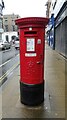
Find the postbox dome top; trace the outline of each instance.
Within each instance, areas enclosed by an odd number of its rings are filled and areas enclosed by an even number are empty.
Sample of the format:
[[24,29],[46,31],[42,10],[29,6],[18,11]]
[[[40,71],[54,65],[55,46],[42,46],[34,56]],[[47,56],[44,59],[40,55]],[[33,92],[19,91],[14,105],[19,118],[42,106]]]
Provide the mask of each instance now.
[[48,18],[40,17],[25,17],[27,18],[22,18],[15,20],[16,25],[20,26],[19,27],[23,26],[34,25],[32,26],[37,25],[41,25],[45,27],[48,23],[49,19]]

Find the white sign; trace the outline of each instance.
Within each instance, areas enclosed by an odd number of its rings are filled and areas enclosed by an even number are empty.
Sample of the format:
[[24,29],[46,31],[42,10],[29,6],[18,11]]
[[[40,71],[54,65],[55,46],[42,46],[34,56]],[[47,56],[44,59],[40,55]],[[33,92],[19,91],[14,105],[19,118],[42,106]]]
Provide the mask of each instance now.
[[25,56],[28,57],[36,57],[36,53],[25,53]]
[[27,51],[35,51],[35,39],[33,38],[27,38]]

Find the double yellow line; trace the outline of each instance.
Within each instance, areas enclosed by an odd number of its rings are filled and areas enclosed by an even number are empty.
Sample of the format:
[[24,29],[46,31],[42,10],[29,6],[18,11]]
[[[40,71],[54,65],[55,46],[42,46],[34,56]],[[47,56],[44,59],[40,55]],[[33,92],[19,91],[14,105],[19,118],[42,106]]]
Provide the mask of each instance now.
[[19,61],[18,63],[14,64],[4,75],[0,77],[0,84],[3,80],[4,79],[16,68],[19,64]]

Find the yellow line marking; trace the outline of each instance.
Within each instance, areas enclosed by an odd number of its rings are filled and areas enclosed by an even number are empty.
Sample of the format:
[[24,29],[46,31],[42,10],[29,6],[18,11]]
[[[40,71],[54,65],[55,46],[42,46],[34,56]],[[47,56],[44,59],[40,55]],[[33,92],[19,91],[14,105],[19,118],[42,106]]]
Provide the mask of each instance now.
[[[11,58],[10,60],[9,60],[2,64],[0,66],[1,68],[3,66],[12,60]],[[18,53],[15,57],[19,56],[19,55]]]
[[0,65],[1,68],[3,66],[12,60],[8,60],[8,61]]
[[13,67],[9,69],[4,75],[0,77],[0,81],[1,81],[11,73],[9,72],[12,72],[17,66],[18,64],[19,66],[19,62],[17,63],[12,66]]

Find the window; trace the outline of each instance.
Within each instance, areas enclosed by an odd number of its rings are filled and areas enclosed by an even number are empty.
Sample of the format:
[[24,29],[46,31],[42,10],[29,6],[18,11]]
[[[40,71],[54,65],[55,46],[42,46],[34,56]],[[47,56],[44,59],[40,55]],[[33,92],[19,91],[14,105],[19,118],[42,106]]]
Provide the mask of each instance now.
[[5,31],[8,32],[8,25],[5,25]]
[[2,28],[2,20],[0,18],[0,28]]
[[7,19],[7,17],[3,18],[6,19]]
[[7,42],[9,42],[9,38],[7,34],[5,37]]
[[6,18],[5,22],[9,21],[7,20]]
[[7,22],[9,20],[6,18],[4,18],[4,21]]
[[13,24],[12,29],[13,27],[13,31],[15,31],[15,26]]
[[2,34],[0,34],[0,42],[2,39]]
[[53,7],[53,11],[56,5],[57,1],[58,0],[55,0],[54,6]]
[[16,38],[16,36],[12,36],[11,38],[12,40]]

